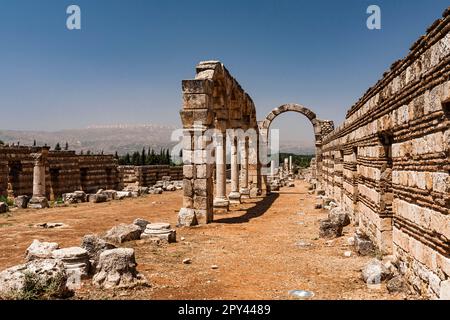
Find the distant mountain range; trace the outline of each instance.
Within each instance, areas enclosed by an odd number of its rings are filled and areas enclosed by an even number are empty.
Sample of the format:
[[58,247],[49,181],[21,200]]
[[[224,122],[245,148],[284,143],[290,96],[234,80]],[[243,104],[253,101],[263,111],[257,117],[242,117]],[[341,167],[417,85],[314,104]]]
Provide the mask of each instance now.
[[[94,153],[99,153],[102,151],[106,154],[112,154],[117,151],[120,154],[132,153],[137,150],[152,148],[157,151],[161,148],[170,148],[176,145],[179,141],[171,141],[172,134],[177,128],[175,126],[152,124],[135,125],[121,124],[115,125],[90,126],[83,129],[70,129],[51,132],[45,131],[0,130],[0,139],[7,143],[15,143],[20,142],[20,145],[33,145],[35,140],[38,145],[47,145],[54,148],[58,141],[63,149],[68,142],[70,150],[81,151],[85,152],[89,150]],[[301,143],[293,141],[280,141],[280,146],[281,152],[286,152],[298,154],[309,154],[314,153],[314,144]]]

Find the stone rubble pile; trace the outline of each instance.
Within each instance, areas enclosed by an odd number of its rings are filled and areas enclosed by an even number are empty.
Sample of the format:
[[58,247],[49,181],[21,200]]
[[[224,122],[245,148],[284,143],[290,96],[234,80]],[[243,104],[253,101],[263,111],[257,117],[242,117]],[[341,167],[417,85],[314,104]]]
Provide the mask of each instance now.
[[27,249],[25,255],[26,264],[13,267],[0,272],[0,299],[19,297],[26,286],[25,282],[26,274],[30,273],[38,282],[54,286],[53,281],[57,284],[55,296],[61,298],[81,286],[81,280],[93,276],[93,284],[105,289],[114,288],[134,287],[138,285],[148,285],[147,280],[137,272],[134,249],[128,248],[117,248],[114,243],[118,244],[128,241],[151,238],[165,241],[169,243],[176,241],[176,231],[170,228],[170,223],[153,223],[141,218],[137,218],[130,224],[121,224],[112,228],[102,236],[93,234],[84,236],[79,247],[60,248],[58,243],[34,240]]

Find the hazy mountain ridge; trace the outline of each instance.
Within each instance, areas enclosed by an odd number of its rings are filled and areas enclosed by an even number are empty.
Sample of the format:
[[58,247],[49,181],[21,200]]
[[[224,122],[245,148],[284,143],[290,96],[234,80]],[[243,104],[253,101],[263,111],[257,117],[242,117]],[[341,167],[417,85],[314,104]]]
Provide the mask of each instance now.
[[[95,125],[82,129],[68,129],[51,132],[41,131],[0,130],[0,139],[7,143],[15,143],[20,142],[21,145],[32,145],[35,139],[38,146],[46,144],[53,148],[59,142],[63,149],[67,141],[70,149],[78,152],[87,150],[98,153],[102,151],[106,154],[112,154],[116,152],[123,154],[150,147],[156,150],[163,148],[170,148],[176,145],[178,141],[171,141],[171,137],[174,130],[181,129],[174,126],[167,125],[151,124],[134,125],[126,124],[119,124],[115,125]],[[299,154],[309,154],[314,153],[314,145],[312,141],[309,146],[306,142],[284,141],[280,141],[280,148],[281,152],[287,152]]]

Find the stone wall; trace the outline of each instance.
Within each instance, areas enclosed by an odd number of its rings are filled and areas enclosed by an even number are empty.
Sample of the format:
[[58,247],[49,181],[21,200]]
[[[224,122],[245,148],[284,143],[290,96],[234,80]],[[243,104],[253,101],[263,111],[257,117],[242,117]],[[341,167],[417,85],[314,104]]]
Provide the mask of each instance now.
[[123,187],[132,186],[150,186],[154,185],[157,181],[162,179],[162,177],[166,176],[170,176],[171,180],[183,180],[183,170],[182,166],[156,165],[147,165],[145,166],[119,166],[118,168],[120,175],[120,179]]
[[[76,155],[74,151],[50,151],[45,161],[45,173],[46,197],[50,200],[55,200],[64,193],[68,193],[78,190],[82,190],[89,193],[94,193],[99,189],[121,189],[128,185],[151,186],[164,176],[170,176],[172,180],[182,180],[182,167],[158,166],[145,166],[141,167],[131,166],[118,166],[117,160],[111,155]],[[0,195],[15,197],[21,195],[33,196],[33,173],[35,161],[32,154],[41,152],[41,148],[37,147],[13,146],[0,147]]]
[[323,154],[322,182],[326,193],[337,201],[350,212],[354,220],[384,254],[394,254],[400,261],[401,270],[417,292],[432,297],[439,297],[441,288],[450,276],[450,163],[450,18],[448,9],[441,19],[435,22],[413,46],[405,59],[395,62],[378,83],[367,91],[364,95],[348,112],[345,122],[324,138],[322,148]]

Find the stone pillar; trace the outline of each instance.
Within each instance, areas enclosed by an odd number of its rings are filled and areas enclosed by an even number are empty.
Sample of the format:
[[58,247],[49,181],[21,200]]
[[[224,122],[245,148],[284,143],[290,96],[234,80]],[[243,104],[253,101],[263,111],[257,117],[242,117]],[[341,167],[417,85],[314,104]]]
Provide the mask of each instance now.
[[226,138],[225,133],[221,133],[220,135],[216,136],[216,195],[213,203],[214,209],[219,210],[228,211],[229,207],[229,202],[226,196]]
[[289,156],[289,174],[293,174],[292,158],[292,157],[293,156]]
[[34,161],[33,178],[33,195],[31,199],[28,204],[28,207],[31,208],[39,209],[48,207],[48,201],[46,197],[46,180],[45,182],[46,174],[46,161],[48,153],[48,149],[43,148],[40,152],[32,153],[31,155]]
[[284,160],[284,170],[287,175],[289,172],[289,160],[290,159],[286,158]]
[[239,191],[239,175],[238,152],[238,142],[236,137],[233,137],[233,139],[231,145],[231,191],[228,198],[229,198],[230,203],[241,203],[241,195]]
[[275,160],[271,160],[271,178],[272,180],[275,176]]
[[249,198],[250,196],[250,191],[248,183],[249,179],[248,178],[248,169],[249,149],[249,145],[248,140],[244,138],[244,139],[240,141],[239,146],[240,144],[241,156],[241,185],[240,192],[242,197],[245,198]]

